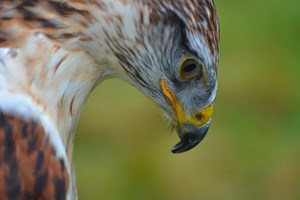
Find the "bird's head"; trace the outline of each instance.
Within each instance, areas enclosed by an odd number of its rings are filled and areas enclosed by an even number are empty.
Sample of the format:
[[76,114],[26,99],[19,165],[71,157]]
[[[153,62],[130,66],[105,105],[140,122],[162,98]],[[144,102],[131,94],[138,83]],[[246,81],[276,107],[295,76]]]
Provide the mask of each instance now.
[[125,16],[117,36],[122,38],[116,39],[108,34],[105,34],[109,41],[109,46],[121,67],[124,79],[139,89],[157,103],[165,113],[171,124],[177,131],[181,141],[172,149],[172,153],[178,153],[186,151],[196,146],[205,136],[209,128],[213,111],[213,104],[216,96],[217,86],[217,67],[219,51],[219,32],[218,21],[213,1],[211,0],[201,0],[197,1],[183,1],[185,5],[180,4],[181,1],[175,1],[168,5],[168,1],[161,4],[155,4],[154,1],[148,1],[147,13],[142,9],[137,13],[129,13],[134,15],[132,24]]

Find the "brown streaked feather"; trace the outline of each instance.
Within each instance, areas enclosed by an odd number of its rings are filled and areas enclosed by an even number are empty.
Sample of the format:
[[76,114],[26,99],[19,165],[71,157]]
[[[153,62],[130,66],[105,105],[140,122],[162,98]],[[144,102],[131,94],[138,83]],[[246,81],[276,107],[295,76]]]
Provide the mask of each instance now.
[[[219,31],[219,25],[217,13],[214,1],[212,0],[190,0],[188,1],[178,0],[170,2],[171,1],[153,0],[143,0],[142,2],[148,6],[151,10],[151,15],[150,17],[151,23],[155,23],[163,17],[166,13],[171,11],[175,13],[184,21],[187,31],[198,34],[203,36],[212,55],[216,57],[218,61],[219,45],[220,34]],[[216,65],[212,67],[214,67],[216,71]]]
[[56,152],[53,146],[49,142],[44,130],[40,125],[31,120],[25,120],[19,117],[0,112],[0,199],[3,200],[28,199],[43,200],[65,200],[69,182],[69,177],[63,160],[55,157]]
[[27,38],[27,32],[42,32],[54,41],[59,43],[71,41],[82,38],[87,39],[80,31],[93,20],[88,11],[83,9],[82,6],[78,9],[72,5],[72,6],[65,2],[53,0],[46,1],[44,0],[16,0],[12,1],[8,0],[0,1],[0,47],[13,47],[15,48],[21,46]]
[[[6,46],[10,43],[19,43],[26,35],[15,31],[16,25],[22,28],[22,31],[31,30],[39,31],[44,33],[50,38],[60,43],[71,41],[75,39],[84,40],[89,39],[81,32],[91,24],[97,20],[90,13],[91,7],[95,6],[101,10],[105,10],[106,6],[103,1],[91,0],[93,1],[77,0],[62,1],[52,0],[13,0],[15,1],[5,0],[0,2],[0,47]],[[147,6],[151,11],[150,21],[153,23],[163,15],[168,10],[175,10],[185,21],[187,30],[194,32],[198,32],[204,36],[212,54],[215,54],[214,50],[219,48],[219,27],[214,0],[198,0],[182,1],[178,0],[173,2],[158,0],[123,0],[125,4],[141,4]],[[207,10],[211,13],[209,14],[205,11]]]

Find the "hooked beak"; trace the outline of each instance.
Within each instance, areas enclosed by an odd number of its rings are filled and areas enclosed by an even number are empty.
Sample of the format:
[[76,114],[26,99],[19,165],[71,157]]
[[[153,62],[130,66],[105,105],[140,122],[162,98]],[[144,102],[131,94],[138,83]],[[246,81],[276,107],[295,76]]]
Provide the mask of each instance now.
[[176,114],[176,119],[175,126],[177,129],[178,136],[180,137],[180,142],[173,147],[172,150],[173,153],[181,153],[187,151],[191,149],[201,142],[205,136],[209,128],[212,115],[213,111],[213,103],[204,108],[197,114],[194,116],[188,117],[180,103],[172,92],[167,86],[166,82],[163,80],[160,81],[162,91],[165,96],[169,101],[173,108]]
[[208,131],[210,124],[211,123],[208,123],[204,125],[203,126],[197,127],[191,124],[184,124],[180,125],[177,129],[178,136],[180,137],[180,142],[175,145],[172,149],[172,152],[175,153],[181,153],[189,150],[193,148],[199,144],[203,139]]

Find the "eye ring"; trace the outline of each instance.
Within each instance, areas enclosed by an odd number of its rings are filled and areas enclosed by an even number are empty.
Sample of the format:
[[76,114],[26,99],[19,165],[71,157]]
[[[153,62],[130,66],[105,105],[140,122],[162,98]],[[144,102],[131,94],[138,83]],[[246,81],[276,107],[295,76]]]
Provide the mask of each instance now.
[[186,58],[182,63],[180,67],[180,78],[183,80],[189,80],[199,78],[202,76],[203,76],[203,65],[195,60],[191,58]]

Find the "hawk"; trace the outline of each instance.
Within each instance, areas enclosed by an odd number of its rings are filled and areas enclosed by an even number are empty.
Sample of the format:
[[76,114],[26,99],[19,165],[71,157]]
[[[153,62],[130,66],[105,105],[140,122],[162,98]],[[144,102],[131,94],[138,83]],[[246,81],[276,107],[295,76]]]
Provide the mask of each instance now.
[[73,143],[75,130],[83,105],[94,87],[107,78],[114,77],[120,78],[137,88],[155,102],[162,109],[170,123],[177,131],[181,141],[171,149],[173,153],[184,152],[194,147],[204,138],[210,125],[217,88],[217,69],[219,53],[219,25],[213,0],[175,0],[171,1],[157,0],[0,0],[0,200],[21,200],[25,199],[52,200],[77,199],[74,172],[72,162]]

